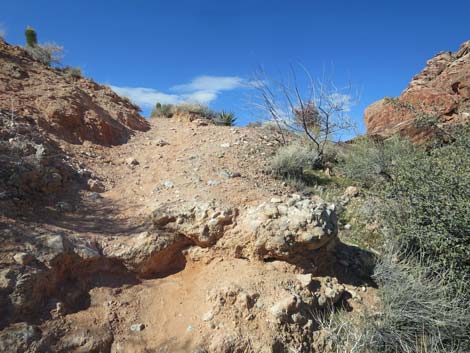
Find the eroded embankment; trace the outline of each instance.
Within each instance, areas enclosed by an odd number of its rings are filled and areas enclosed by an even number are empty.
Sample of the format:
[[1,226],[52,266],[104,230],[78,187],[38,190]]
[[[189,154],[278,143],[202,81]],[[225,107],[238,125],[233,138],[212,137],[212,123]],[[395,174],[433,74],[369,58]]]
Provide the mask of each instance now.
[[[330,274],[345,274],[337,264],[337,222],[334,206],[325,204],[322,200],[293,195],[285,198],[275,198],[240,212],[234,208],[208,203],[159,204],[151,214],[147,231],[127,237],[115,237],[102,243],[90,243],[82,239],[56,235],[43,237],[35,257],[30,254],[17,254],[19,264],[2,271],[2,319],[2,344],[17,351],[40,352],[46,347],[53,347],[53,351],[70,351],[123,352],[153,349],[170,352],[186,352],[196,348],[210,352],[281,352],[294,347],[301,352],[308,352],[315,336],[316,327],[313,313],[354,297],[354,304],[363,300],[352,288],[360,283],[344,276],[340,277],[344,282]],[[343,263],[348,257],[355,259],[351,266],[363,266],[360,254],[341,246]]]

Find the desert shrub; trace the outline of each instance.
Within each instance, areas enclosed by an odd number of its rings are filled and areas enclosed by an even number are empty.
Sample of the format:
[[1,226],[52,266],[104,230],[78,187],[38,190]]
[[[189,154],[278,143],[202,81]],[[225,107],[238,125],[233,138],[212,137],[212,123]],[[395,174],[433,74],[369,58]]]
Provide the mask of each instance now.
[[[444,277],[438,277],[430,278],[426,267],[421,264],[415,262],[414,258],[408,258],[390,249],[376,266],[374,273],[374,277],[379,286],[380,309],[377,313],[365,312],[354,318],[341,311],[329,315],[318,316],[320,327],[325,330],[336,352],[378,353],[413,352],[467,352],[469,348],[468,334],[470,319],[470,312],[461,293],[457,293],[451,289]],[[405,259],[397,262],[397,258]]]
[[53,64],[59,64],[60,66],[63,57],[61,54],[64,48],[54,43],[47,43],[40,45],[40,44],[33,46],[26,46],[25,50],[29,53],[32,58],[44,64],[49,66]]
[[184,113],[188,113],[198,115],[202,118],[204,118],[212,120],[216,120],[217,116],[217,113],[212,110],[207,106],[202,104],[192,103],[182,103],[175,106],[176,111],[179,112]]
[[274,176],[286,179],[303,179],[304,175],[304,170],[313,168],[318,156],[313,147],[310,143],[304,141],[300,142],[296,142],[280,147],[270,163],[270,170]]
[[445,272],[454,279],[470,279],[470,129],[466,128],[458,135],[454,143],[427,151],[417,151],[400,159],[394,168],[393,179],[387,185],[384,193],[385,207],[383,207],[383,218],[390,237],[395,238],[402,248],[423,256],[428,266],[436,272]]
[[32,27],[28,26],[25,31],[26,46],[25,49],[30,55],[34,59],[44,64],[49,66],[53,64],[61,64],[63,49],[64,48],[54,43],[38,44],[37,35],[36,31]]
[[260,121],[255,121],[253,122],[249,122],[246,126],[246,127],[251,128],[258,128],[262,127],[263,123]]
[[185,103],[175,104],[177,105],[169,104],[163,104],[157,103],[155,107],[151,113],[151,117],[164,117],[169,118],[173,117],[176,113],[187,113],[200,116],[200,117],[216,121],[217,117],[217,113],[212,110],[206,106],[201,104]]
[[174,106],[171,104],[165,104],[157,103],[155,107],[152,111],[151,113],[151,117],[163,117],[170,118],[173,116],[174,112]]
[[67,66],[66,68],[65,66],[64,72],[66,77],[69,78],[75,79],[82,78],[83,76],[81,69],[78,67],[73,67]]
[[369,138],[362,138],[350,147],[349,151],[343,154],[342,159],[338,167],[341,172],[351,179],[355,180],[364,186],[370,187],[385,181],[390,181],[392,177],[394,167],[397,161],[413,152],[415,148],[409,141],[401,139],[397,135],[383,141],[375,141]]
[[426,342],[451,349],[459,345],[467,344],[470,315],[463,293],[454,291],[445,276],[431,276],[428,269],[427,264],[418,263],[414,253],[411,257],[393,251],[389,251],[376,266],[374,277],[379,286],[379,296],[381,301],[382,309],[378,327],[382,347],[384,352],[411,351],[416,342]]
[[226,126],[234,126],[236,121],[235,113],[231,112],[222,111],[218,113],[216,121],[218,124]]

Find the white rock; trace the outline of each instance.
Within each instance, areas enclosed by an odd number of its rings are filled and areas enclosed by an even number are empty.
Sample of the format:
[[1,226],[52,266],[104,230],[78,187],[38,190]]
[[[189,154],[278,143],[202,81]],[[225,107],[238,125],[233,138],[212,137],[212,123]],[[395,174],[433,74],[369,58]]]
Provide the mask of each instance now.
[[134,332],[139,332],[144,330],[145,329],[145,325],[141,323],[137,323],[132,325],[131,324],[130,330]]

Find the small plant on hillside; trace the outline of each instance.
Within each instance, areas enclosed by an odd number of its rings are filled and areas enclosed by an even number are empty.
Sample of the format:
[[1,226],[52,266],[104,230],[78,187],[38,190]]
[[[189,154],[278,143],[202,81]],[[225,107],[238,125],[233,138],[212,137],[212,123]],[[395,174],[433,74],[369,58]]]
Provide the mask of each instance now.
[[78,67],[72,67],[68,66],[64,69],[65,75],[66,77],[74,79],[82,78],[83,76],[81,69]]
[[374,270],[374,277],[379,286],[380,309],[377,313],[365,312],[354,318],[342,311],[335,312],[330,315],[318,315],[317,320],[331,342],[336,353],[394,353],[398,352],[415,353],[466,352],[470,348],[468,337],[470,311],[462,294],[454,291],[443,277],[430,278],[426,267],[414,260],[396,252],[390,247]]
[[340,171],[349,178],[356,181],[365,187],[370,187],[392,179],[393,173],[393,169],[397,161],[412,153],[415,149],[411,143],[396,136],[383,141],[379,141],[366,137],[357,141],[342,155],[340,164],[338,166]]
[[253,122],[249,122],[246,126],[246,127],[251,128],[261,128],[263,125],[264,124],[260,121],[255,121]]
[[234,126],[236,121],[235,113],[223,111],[217,114],[217,121],[220,125],[229,126]]
[[273,175],[277,177],[287,179],[302,180],[304,177],[304,170],[313,168],[317,159],[317,155],[314,147],[309,143],[304,141],[304,143],[296,142],[280,147],[270,163],[270,169]]
[[35,30],[32,27],[28,26],[25,31],[26,45],[26,46],[31,48],[36,46],[38,45],[37,38],[37,34]]
[[30,54],[32,58],[44,64],[49,66],[55,64],[60,65],[63,58],[62,53],[64,48],[54,43],[38,44],[37,39],[37,35],[34,29],[28,26],[26,30],[25,29],[26,45],[25,50]]
[[195,114],[193,115],[198,115],[202,118],[208,119],[211,120],[216,121],[217,117],[217,113],[212,110],[207,106],[202,104],[194,103],[182,103],[177,105],[176,104],[175,108],[177,112]]
[[157,103],[155,107],[152,111],[150,116],[153,117],[161,117],[170,118],[173,116],[174,112],[174,106],[170,104],[165,104]]

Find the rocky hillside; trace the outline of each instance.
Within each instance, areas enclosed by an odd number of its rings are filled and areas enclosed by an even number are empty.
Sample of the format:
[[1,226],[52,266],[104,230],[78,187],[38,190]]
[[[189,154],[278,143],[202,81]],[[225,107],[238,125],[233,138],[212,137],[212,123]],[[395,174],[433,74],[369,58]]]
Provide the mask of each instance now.
[[426,67],[414,77],[406,89],[395,99],[382,99],[372,104],[365,110],[364,118],[368,134],[387,137],[397,133],[408,136],[417,141],[424,140],[433,134],[434,130],[429,123],[439,126],[457,123],[470,120],[470,41],[463,43],[457,52],[442,52],[428,61]]
[[12,110],[16,115],[33,117],[40,128],[55,135],[62,140],[74,143],[79,143],[86,141],[107,145],[114,145],[126,142],[135,131],[144,131],[148,129],[148,125],[139,113],[139,108],[126,99],[119,96],[108,87],[96,83],[90,79],[73,77],[64,70],[49,67],[34,60],[23,48],[9,45],[0,40],[0,109]]
[[[76,145],[62,141],[60,159],[65,171],[49,163],[44,164],[38,177],[47,179],[53,173],[87,180],[83,188],[67,188],[44,205],[46,197],[38,208],[27,192],[21,198],[6,193],[0,201],[0,230],[2,250],[0,254],[0,352],[203,352],[212,353],[247,352],[323,352],[327,344],[312,315],[313,311],[325,309],[338,302],[353,311],[376,305],[374,291],[364,271],[369,258],[367,253],[338,242],[339,227],[335,207],[317,196],[293,194],[287,185],[265,174],[267,161],[277,148],[277,133],[260,128],[235,128],[211,125],[196,119],[151,119],[149,131],[136,133],[127,143],[111,147],[90,143]],[[13,125],[4,124],[4,131],[11,125],[13,137],[15,129],[26,131],[18,139],[25,142],[30,152],[20,156],[36,160],[36,146],[42,144],[53,153],[54,147],[20,117],[16,117]],[[12,167],[4,185],[21,173]],[[50,196],[55,190],[44,187],[41,195]]]
[[[47,67],[33,60],[23,49],[0,42],[0,319],[0,353],[85,352],[180,352],[217,353],[266,352],[325,352],[329,345],[312,314],[342,304],[354,313],[376,305],[375,290],[367,272],[371,254],[340,242],[337,207],[310,193],[297,194],[285,183],[266,173],[269,160],[279,146],[278,132],[268,129],[219,126],[194,114],[177,114],[172,118],[143,119],[134,105],[111,90],[88,79],[70,77],[64,70]],[[349,190],[346,199],[357,197],[358,192]]]

